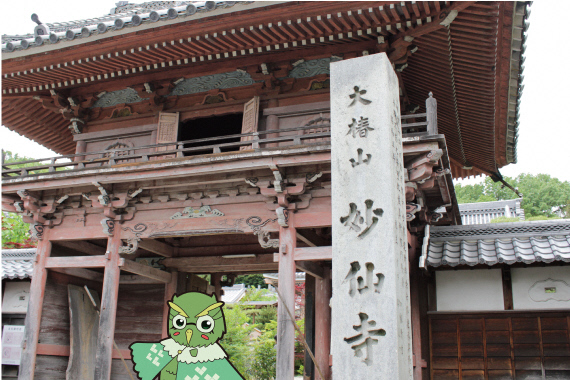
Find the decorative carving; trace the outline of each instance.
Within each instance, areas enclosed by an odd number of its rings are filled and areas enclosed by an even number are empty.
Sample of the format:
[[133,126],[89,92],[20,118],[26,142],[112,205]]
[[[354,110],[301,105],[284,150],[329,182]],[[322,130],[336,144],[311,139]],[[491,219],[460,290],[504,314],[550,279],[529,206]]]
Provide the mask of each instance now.
[[257,235],[259,231],[260,233],[262,227],[263,227],[269,223],[277,221],[279,219],[268,219],[264,221],[259,217],[257,216],[252,216],[248,218],[247,218],[245,222],[253,231],[255,235]]
[[306,175],[306,179],[308,183],[312,183],[318,179],[318,178],[322,177],[323,173],[324,172],[320,172],[318,173],[307,173]]
[[291,78],[298,78],[296,79],[312,77],[318,75],[323,74],[330,75],[330,63],[341,60],[342,58],[334,56],[330,58],[325,58],[305,61],[301,62],[298,61],[293,64],[294,68],[289,72],[288,77]]
[[106,206],[110,204],[110,198],[108,194],[101,184],[100,184],[97,182],[93,182],[93,185],[96,186],[99,190],[101,194],[101,195],[98,196],[98,199],[101,205]]
[[134,198],[138,195],[143,191],[143,190],[142,186],[141,188],[134,190],[136,189],[129,189],[127,193],[127,196],[130,198]]
[[33,240],[42,240],[43,238],[44,226],[40,224],[32,224],[30,227],[30,233]]
[[115,222],[113,219],[105,218],[101,220],[101,224],[103,228],[103,232],[107,235],[109,236],[113,236],[115,228]]
[[[376,293],[381,293],[384,277],[382,273],[378,272],[374,274],[374,264],[370,262],[365,263],[366,269],[365,279],[361,276],[357,276],[357,275],[361,268],[360,263],[356,261],[351,263],[351,268],[348,273],[343,282],[343,284],[348,282],[350,286],[349,295],[353,297],[356,293],[365,294],[372,290]],[[374,282],[375,278],[377,282]]]
[[383,329],[374,329],[377,323],[373,320],[368,320],[368,315],[362,312],[358,314],[362,324],[353,327],[354,330],[358,332],[358,334],[354,336],[345,338],[344,339],[351,347],[355,352],[355,356],[363,358],[362,361],[369,366],[373,364],[373,346],[378,344],[378,339],[373,337],[385,336],[387,332]]
[[224,213],[223,213],[217,209],[211,209],[211,207],[206,205],[207,206],[202,206],[198,209],[194,209],[193,207],[186,207],[182,212],[178,212],[173,215],[170,219],[179,219],[192,218],[209,217],[224,216]]
[[258,178],[256,177],[249,177],[251,178],[246,178],[245,181],[248,184],[253,187],[257,187]]
[[371,154],[366,154],[367,158],[366,159],[362,159],[363,154],[363,150],[359,148],[357,150],[357,156],[358,156],[357,160],[356,160],[352,158],[348,161],[350,161],[353,168],[361,164],[369,164],[372,156]]
[[81,134],[83,129],[84,124],[85,122],[81,119],[75,117],[70,119],[71,124],[67,127],[71,130],[72,134]]
[[127,106],[123,106],[125,107],[119,107],[113,110],[111,116],[108,118],[115,119],[113,118],[118,118],[130,116],[133,114],[131,107]]
[[23,206],[23,202],[19,201],[15,202],[13,203],[15,204],[13,204],[17,212],[24,212]]
[[259,231],[254,233],[258,236],[258,240],[262,248],[279,248],[279,239],[270,239],[270,233],[266,231]]
[[123,227],[122,230],[125,231],[129,231],[134,234],[135,237],[139,239],[142,233],[147,230],[148,226],[146,224],[142,223],[137,223],[133,228],[127,227]]
[[102,158],[117,157],[123,156],[127,156],[131,154],[131,151],[127,150],[121,150],[124,149],[132,148],[134,144],[130,142],[122,140],[118,140],[105,148],[106,153],[103,153]]
[[114,106],[120,104],[128,104],[141,102],[149,99],[147,98],[141,98],[137,92],[137,91],[131,88],[126,88],[126,89],[110,92],[104,94],[95,102],[91,108],[104,107],[109,107]]
[[288,227],[288,223],[289,211],[283,207],[280,207],[276,209],[276,213],[278,217],[277,221],[280,226],[283,227]]
[[330,79],[327,79],[323,81],[315,80],[311,81],[309,86],[308,91],[320,90],[325,89],[329,89],[330,87]]
[[406,221],[411,221],[415,218],[415,214],[419,211],[421,210],[421,206],[419,204],[411,203],[413,202],[408,202],[406,205]]
[[566,281],[549,278],[548,279],[535,282],[529,289],[528,293],[530,298],[535,302],[546,302],[550,300],[561,302],[566,302],[570,301],[570,286]]
[[249,73],[240,71],[234,71],[225,73],[205,76],[185,79],[177,84],[168,96],[185,95],[209,91],[215,89],[222,89],[245,86],[253,84],[254,81]]
[[138,238],[134,238],[126,240],[127,245],[125,246],[120,246],[119,249],[119,254],[131,254],[135,253],[138,248],[138,242],[141,240]]
[[380,207],[373,210],[372,211],[373,201],[369,199],[365,201],[366,209],[363,216],[362,216],[355,203],[349,203],[350,211],[349,215],[340,218],[341,223],[358,233],[358,238],[363,238],[374,228],[378,221],[378,217],[383,216],[383,211]]

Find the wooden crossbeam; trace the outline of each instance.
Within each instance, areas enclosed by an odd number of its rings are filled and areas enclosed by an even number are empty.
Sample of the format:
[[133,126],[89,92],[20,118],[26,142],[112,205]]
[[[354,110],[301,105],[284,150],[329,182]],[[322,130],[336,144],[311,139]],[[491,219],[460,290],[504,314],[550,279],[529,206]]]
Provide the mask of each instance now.
[[156,254],[166,257],[172,257],[173,253],[174,247],[156,240],[150,239],[139,241],[138,248],[140,248]]
[[72,276],[86,279],[101,282],[103,281],[103,274],[98,272],[82,268],[51,268],[52,271]]
[[[332,260],[332,246],[322,246],[320,247],[296,247],[294,253],[295,261],[315,261]],[[274,254],[274,261],[278,263],[278,254]]]
[[295,264],[297,269],[318,278],[323,279],[324,277],[324,271],[322,267],[316,263],[311,261],[297,261],[296,259]]
[[169,283],[173,276],[169,273],[156,268],[141,264],[131,260],[122,259],[119,264],[121,270],[131,273],[136,274],[155,280],[159,281],[162,283]]
[[101,255],[105,254],[105,247],[101,247],[89,242],[85,241],[57,241],[56,244],[60,246],[74,250],[81,253],[85,253],[91,255]]
[[107,260],[106,256],[101,255],[99,256],[82,256],[60,257],[50,257],[46,259],[46,263],[45,268],[49,269],[56,268],[98,268],[105,267]]
[[184,257],[164,259],[161,263],[167,267],[176,269],[183,272],[194,273],[243,272],[248,272],[270,270],[275,270],[278,266],[274,263],[272,254],[261,254],[250,257],[224,257],[220,256],[200,257]]

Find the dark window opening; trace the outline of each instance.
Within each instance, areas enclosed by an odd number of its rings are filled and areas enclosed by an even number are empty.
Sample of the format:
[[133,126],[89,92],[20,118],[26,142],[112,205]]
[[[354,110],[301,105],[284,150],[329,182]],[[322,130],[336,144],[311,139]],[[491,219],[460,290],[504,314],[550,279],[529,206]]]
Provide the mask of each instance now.
[[[232,135],[241,134],[242,127],[243,113],[189,120],[185,122],[180,123],[178,133],[178,141],[199,140]],[[207,141],[198,141],[184,144],[184,148],[203,147],[241,141],[238,136],[233,138],[218,138]],[[213,153],[214,151],[212,147],[205,149],[201,149],[183,152],[185,156],[205,154]],[[237,145],[232,147],[220,147],[220,152],[236,151],[240,149]]]

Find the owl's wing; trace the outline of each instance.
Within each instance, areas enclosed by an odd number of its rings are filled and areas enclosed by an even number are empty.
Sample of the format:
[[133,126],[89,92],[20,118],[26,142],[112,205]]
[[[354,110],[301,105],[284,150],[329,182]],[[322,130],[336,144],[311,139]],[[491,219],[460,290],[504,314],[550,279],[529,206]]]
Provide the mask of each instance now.
[[129,347],[132,352],[132,360],[135,364],[134,369],[140,380],[153,380],[159,373],[173,358],[166,352],[162,350],[163,346],[159,343],[134,343]]
[[200,375],[199,378],[202,379],[236,380],[245,380],[238,371],[237,371],[227,359],[220,359],[212,361],[188,364],[181,362],[178,363],[178,373],[177,378],[182,379],[189,378],[191,379],[195,376]]

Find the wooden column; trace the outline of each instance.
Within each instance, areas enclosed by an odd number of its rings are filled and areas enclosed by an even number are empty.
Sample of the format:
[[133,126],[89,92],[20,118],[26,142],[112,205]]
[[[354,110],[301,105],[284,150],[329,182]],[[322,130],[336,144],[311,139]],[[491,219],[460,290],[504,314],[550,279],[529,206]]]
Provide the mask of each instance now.
[[163,306],[163,320],[162,337],[168,337],[168,331],[169,313],[170,309],[167,302],[172,300],[173,296],[178,292],[177,286],[178,284],[178,272],[175,270],[171,271],[172,277],[170,282],[165,284],[165,294]]
[[419,269],[418,245],[416,236],[412,235],[408,232],[409,255],[410,273],[410,292],[411,314],[412,338],[412,350],[414,359],[413,380],[422,380],[422,365],[424,361],[422,357],[421,320],[419,293],[419,278],[421,275]]
[[[330,268],[324,268],[324,279],[316,278],[315,289],[315,357],[316,361],[326,380],[330,380],[331,376],[330,363],[329,359],[330,355],[331,331],[331,309],[329,303],[332,296],[332,287],[331,272]],[[316,374],[314,379],[318,379],[318,374]]]
[[276,380],[291,380],[294,376],[294,351],[295,329],[290,317],[285,306],[286,305],[294,319],[295,307],[294,299],[295,293],[295,277],[296,269],[294,257],[294,251],[296,247],[296,231],[294,223],[294,214],[290,211],[288,223],[289,227],[280,227],[280,239],[278,285],[279,292],[281,296],[278,305],[277,353]]
[[[86,150],[86,141],[82,140],[78,140],[76,144],[76,154],[84,153]],[[81,161],[85,160],[85,156],[77,156],[79,157],[75,157],[74,161]]]
[[[279,121],[277,115],[268,115],[266,119],[266,127],[265,125],[266,130],[275,130],[279,128]],[[277,99],[269,99],[267,108],[274,108],[279,106],[279,103]],[[279,137],[279,133],[266,134],[264,138],[274,138]],[[277,147],[279,143],[268,143],[265,147]]]
[[23,349],[21,359],[19,379],[28,380],[32,380],[34,377],[36,358],[40,328],[45,288],[47,277],[47,269],[45,269],[45,264],[46,260],[51,254],[52,245],[49,239],[49,230],[45,229],[43,239],[38,242],[35,261],[33,267],[33,272],[30,290],[30,296],[28,308],[25,321],[25,328],[23,344]]
[[107,250],[105,256],[107,260],[105,267],[102,294],[100,320],[98,333],[95,376],[93,380],[106,380],[110,379],[111,371],[113,343],[115,327],[120,272],[119,261],[120,257],[118,252],[122,242],[118,233],[108,239]]
[[[315,277],[306,273],[305,280],[305,337],[307,344],[313,353],[315,352]],[[311,380],[315,379],[314,374],[315,370],[312,359],[306,350],[304,361],[304,380]]]
[[221,284],[221,277],[222,277],[221,273],[214,273],[212,274],[211,275],[211,284],[215,287],[215,291],[216,297],[218,301],[221,300],[222,293]]

